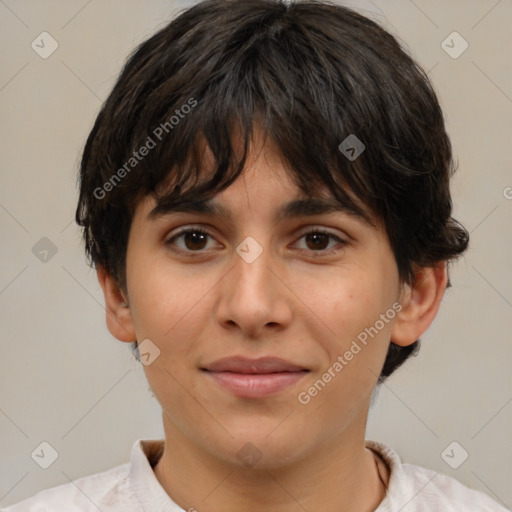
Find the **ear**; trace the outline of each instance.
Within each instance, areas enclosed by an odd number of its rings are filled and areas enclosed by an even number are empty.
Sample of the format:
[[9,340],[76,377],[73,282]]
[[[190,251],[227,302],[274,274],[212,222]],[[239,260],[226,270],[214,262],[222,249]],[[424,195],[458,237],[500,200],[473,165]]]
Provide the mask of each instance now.
[[407,346],[419,339],[432,323],[437,313],[447,285],[447,263],[444,261],[433,267],[416,267],[414,281],[411,285],[403,285],[400,301],[402,308],[396,317],[391,334],[391,341],[400,346]]
[[108,329],[113,336],[117,339],[124,342],[132,342],[136,340],[136,336],[132,320],[131,311],[124,294],[117,284],[114,278],[108,272],[105,267],[98,265],[96,269],[98,280],[104,293],[106,314],[106,321]]

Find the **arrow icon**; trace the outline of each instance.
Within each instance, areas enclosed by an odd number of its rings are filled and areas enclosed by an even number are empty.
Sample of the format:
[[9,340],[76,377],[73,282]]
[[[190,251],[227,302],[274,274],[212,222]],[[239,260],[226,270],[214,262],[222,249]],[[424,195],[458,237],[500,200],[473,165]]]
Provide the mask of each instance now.
[[238,452],[237,455],[239,459],[245,466],[249,468],[254,466],[261,458],[262,454],[254,444],[249,442],[244,445]]
[[43,469],[46,469],[52,465],[57,459],[59,455],[55,448],[49,443],[43,440],[31,453],[31,457],[37,465]]
[[441,457],[452,469],[456,469],[460,467],[467,459],[469,457],[469,453],[457,442],[453,440],[441,453]]
[[59,45],[57,41],[47,32],[43,30],[31,43],[31,48],[43,59],[47,59],[58,49]]
[[456,59],[462,55],[466,51],[469,46],[468,42],[464,39],[460,33],[453,31],[441,42],[441,47],[452,59]]
[[246,263],[251,263],[255,261],[263,251],[263,249],[254,238],[249,236],[247,237],[237,246],[236,251]]
[[145,366],[152,364],[160,355],[160,349],[148,338],[142,341],[133,351],[136,358]]
[[365,150],[365,146],[361,140],[354,134],[350,134],[339,144],[338,149],[348,160],[353,161],[360,156],[361,153]]
[[51,240],[46,237],[42,237],[32,248],[32,252],[42,263],[46,263],[52,259],[54,255],[58,252],[58,248]]

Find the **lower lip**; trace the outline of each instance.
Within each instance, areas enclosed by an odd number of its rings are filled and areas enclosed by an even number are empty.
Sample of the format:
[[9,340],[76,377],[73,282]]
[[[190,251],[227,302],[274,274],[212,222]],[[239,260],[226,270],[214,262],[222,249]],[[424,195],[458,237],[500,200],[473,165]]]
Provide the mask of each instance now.
[[208,370],[207,374],[219,384],[236,396],[246,398],[262,398],[279,392],[296,383],[306,375],[307,371],[293,372],[287,372],[264,374],[246,374],[227,372],[209,372]]

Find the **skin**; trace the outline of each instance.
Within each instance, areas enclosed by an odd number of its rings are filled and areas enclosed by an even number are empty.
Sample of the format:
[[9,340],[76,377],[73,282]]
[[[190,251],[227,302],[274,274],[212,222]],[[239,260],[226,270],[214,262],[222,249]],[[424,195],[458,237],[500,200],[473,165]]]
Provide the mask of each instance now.
[[[278,512],[306,510],[357,512],[375,510],[386,494],[377,472],[376,455],[364,446],[367,417],[371,398],[391,339],[400,346],[410,345],[424,333],[437,313],[447,282],[446,262],[432,268],[415,268],[415,285],[400,284],[397,266],[385,230],[341,212],[275,222],[274,215],[280,205],[301,195],[287,173],[275,145],[256,136],[252,143],[249,159],[241,177],[214,199],[232,211],[230,220],[194,214],[174,213],[149,221],[147,215],[155,203],[149,195],[138,203],[130,230],[126,260],[126,290],[119,289],[114,279],[101,267],[96,271],[105,296],[108,328],[114,337],[126,343],[149,338],[161,353],[144,371],[155,396],[161,405],[166,447],[154,471],[164,490],[183,508],[209,512],[256,511],[265,507]],[[220,358],[235,355],[250,357],[277,356],[312,370],[296,384],[272,396],[258,399],[239,399],[212,382],[199,368]],[[403,309],[305,406],[296,397],[313,385],[362,332],[399,301]],[[234,250],[248,235],[254,238],[264,250],[254,262],[248,263]],[[199,241],[184,236],[166,244],[181,228],[195,226],[205,228],[211,236]],[[261,459],[250,469],[236,455],[249,441],[261,454]],[[310,227],[328,231],[347,243],[331,238],[309,241],[302,233]]]

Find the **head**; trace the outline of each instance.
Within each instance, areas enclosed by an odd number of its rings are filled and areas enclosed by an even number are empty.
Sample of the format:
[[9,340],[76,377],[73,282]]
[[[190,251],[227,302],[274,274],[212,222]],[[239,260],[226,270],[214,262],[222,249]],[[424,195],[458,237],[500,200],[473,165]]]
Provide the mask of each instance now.
[[[105,293],[108,327],[115,337],[126,342],[151,340],[160,356],[144,370],[169,422],[204,446],[211,445],[194,419],[194,413],[214,422],[197,404],[213,403],[223,424],[219,429],[250,440],[270,430],[283,406],[300,408],[297,418],[315,411],[317,425],[307,435],[318,440],[342,429],[366,407],[373,389],[419,349],[419,338],[433,321],[449,278],[447,265],[467,249],[468,233],[453,217],[449,181],[454,170],[450,143],[438,101],[426,74],[405,52],[395,38],[372,21],[335,3],[307,1],[290,5],[274,0],[213,0],[197,3],[139,46],[130,57],[99,114],[85,146],[80,171],[80,197],[75,219],[84,229],[85,247]],[[237,397],[205,382],[204,368],[217,358],[238,354],[253,358],[271,354],[298,363],[308,370],[299,383],[263,401]],[[289,215],[279,215],[285,204],[300,200],[302,208],[288,208]],[[180,228],[196,226],[196,235],[178,235]],[[243,241],[252,257],[244,259],[240,246]],[[317,383],[330,368],[331,378],[323,385]],[[223,209],[226,215],[211,214],[212,204]],[[337,358],[349,351],[353,354],[343,365]],[[286,446],[277,434],[273,438],[284,453]],[[337,415],[325,406],[336,403]],[[326,200],[338,208],[325,209]]]

